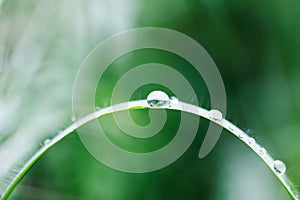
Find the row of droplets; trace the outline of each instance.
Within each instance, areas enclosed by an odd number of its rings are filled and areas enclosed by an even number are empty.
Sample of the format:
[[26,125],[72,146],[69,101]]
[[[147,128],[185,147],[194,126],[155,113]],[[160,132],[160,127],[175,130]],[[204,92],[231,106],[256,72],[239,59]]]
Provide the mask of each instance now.
[[[147,97],[147,102],[150,108],[161,108],[170,107],[173,105],[177,105],[179,102],[178,98],[174,97],[169,97],[165,92],[161,91],[152,91]],[[266,149],[257,144],[254,138],[250,137],[246,134],[245,133],[241,133],[236,135],[242,140],[246,142],[251,147],[255,150],[262,156],[268,155]],[[272,163],[274,164],[270,163],[273,167],[274,171],[280,175],[284,174],[286,170],[286,165],[280,160],[276,160]],[[218,110],[214,109],[209,111],[209,118],[213,121],[218,122],[222,122],[220,121],[224,120],[222,113]],[[45,145],[49,145],[51,141],[51,139],[45,139],[43,143]],[[75,116],[72,116],[71,120],[74,124],[75,123],[77,119]],[[229,127],[229,130],[234,133],[236,132],[234,127]],[[98,106],[95,111],[99,111],[100,109]],[[61,132],[60,130],[59,133]]]
[[[179,102],[178,98],[174,97],[169,97],[165,92],[161,91],[152,91],[147,97],[147,102],[150,108],[164,107],[168,106],[170,107],[173,105],[177,105]],[[246,134],[242,133],[237,135],[240,139],[248,143],[249,146],[254,148],[254,150],[258,152],[260,156],[264,156],[268,154],[267,153],[266,149],[257,144],[254,138],[250,137]],[[286,172],[286,167],[285,163],[280,160],[276,160],[272,163],[268,163],[273,167],[273,169],[277,174],[282,175]],[[209,111],[209,118],[213,121],[217,122],[221,122],[224,119],[222,113],[218,110],[213,109]],[[229,127],[230,131],[234,133],[234,129],[233,127]]]
[[[268,154],[267,153],[266,149],[257,144],[254,138],[250,137],[245,133],[239,133],[241,134],[237,134],[237,135],[241,140],[246,142],[251,148],[252,146],[254,150],[258,152],[260,156],[264,156]],[[273,168],[273,169],[277,174],[282,175],[286,172],[286,167],[285,163],[280,160],[276,160],[272,163],[267,163],[270,164]],[[209,118],[213,121],[220,122],[224,119],[221,112],[218,110],[217,110],[214,109],[209,111]],[[235,128],[231,127],[229,127],[229,130],[234,133],[235,132]]]

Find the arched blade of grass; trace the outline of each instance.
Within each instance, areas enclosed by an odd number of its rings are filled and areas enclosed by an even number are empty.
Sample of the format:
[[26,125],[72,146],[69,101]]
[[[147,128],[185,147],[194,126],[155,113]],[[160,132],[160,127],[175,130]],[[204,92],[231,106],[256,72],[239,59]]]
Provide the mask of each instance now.
[[[233,124],[227,120],[223,118],[219,111],[213,110],[209,111],[203,108],[190,104],[178,101],[176,104],[167,106],[159,107],[154,107],[157,109],[166,109],[177,110],[194,114],[207,119],[221,126],[227,130],[238,138],[248,146],[252,149],[252,151],[258,155],[271,170],[274,174],[279,180],[288,193],[291,199],[295,200],[299,200],[298,192],[297,191],[289,180],[286,174],[284,173],[285,169],[276,168],[274,159],[270,156],[264,148],[258,144],[256,142],[253,138],[249,137],[246,133]],[[77,128],[103,115],[130,109],[144,109],[151,108],[148,104],[147,100],[137,100],[118,104],[107,107],[96,111],[78,120],[61,132],[51,140],[47,140],[44,144],[23,166],[14,177],[3,192],[1,198],[2,200],[7,199],[13,190],[27,172],[40,157],[50,148],[60,141],[65,137],[71,133]]]

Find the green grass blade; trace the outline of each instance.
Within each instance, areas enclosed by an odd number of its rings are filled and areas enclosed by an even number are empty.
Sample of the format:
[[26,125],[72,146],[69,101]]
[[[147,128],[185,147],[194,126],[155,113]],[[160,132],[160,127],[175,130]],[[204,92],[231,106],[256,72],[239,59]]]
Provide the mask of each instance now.
[[[266,152],[262,146],[257,143],[243,131],[233,124],[221,116],[221,118],[215,118],[211,116],[211,112],[203,108],[190,104],[182,102],[178,102],[178,104],[174,105],[159,107],[154,109],[166,109],[177,110],[194,114],[207,119],[217,124],[226,129],[231,133],[238,138],[244,143],[257,155],[258,155],[271,170],[281,183],[288,193],[291,199],[295,200],[299,200],[298,192],[297,191],[285,173],[282,174],[278,173],[274,167],[274,159]],[[49,149],[64,138],[71,133],[76,129],[87,123],[104,115],[125,110],[132,109],[144,109],[149,108],[147,100],[137,100],[118,104],[101,109],[98,110],[78,120],[61,132],[56,136],[52,139],[46,142],[24,165],[18,172],[12,180],[8,185],[2,195],[1,199],[6,200],[18,184],[24,176],[37,160]]]

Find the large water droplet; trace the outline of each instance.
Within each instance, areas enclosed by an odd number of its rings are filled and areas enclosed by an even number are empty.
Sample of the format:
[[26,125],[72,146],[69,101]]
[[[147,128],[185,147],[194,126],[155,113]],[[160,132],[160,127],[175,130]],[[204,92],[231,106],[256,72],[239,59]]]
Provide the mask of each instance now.
[[286,169],[286,165],[281,161],[280,160],[276,160],[275,162],[274,160],[274,168],[275,172],[281,175],[285,173]]
[[44,145],[48,145],[51,141],[50,139],[45,139],[43,143]]
[[179,102],[178,98],[173,96],[171,97],[170,98],[170,106],[175,105],[177,105]]
[[168,95],[164,92],[160,91],[154,91],[150,93],[147,97],[147,101],[149,106],[152,107],[163,107],[169,105],[170,100],[169,99]]
[[223,118],[222,113],[218,110],[211,110],[210,109],[209,114],[210,119],[211,119],[215,121],[221,121]]

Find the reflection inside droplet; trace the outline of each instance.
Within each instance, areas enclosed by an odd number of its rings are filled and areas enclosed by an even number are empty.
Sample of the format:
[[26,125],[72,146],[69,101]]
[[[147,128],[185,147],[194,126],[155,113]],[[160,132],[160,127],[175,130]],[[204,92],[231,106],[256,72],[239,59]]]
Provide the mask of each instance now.
[[222,113],[218,110],[211,110],[210,109],[209,114],[210,119],[211,119],[215,121],[221,121],[223,118]]
[[170,100],[168,95],[165,92],[161,91],[154,91],[150,93],[147,97],[147,101],[149,106],[152,107],[163,107],[169,105]]
[[274,162],[274,168],[275,172],[281,175],[285,173],[286,169],[286,165],[281,160],[277,160],[275,161]]

